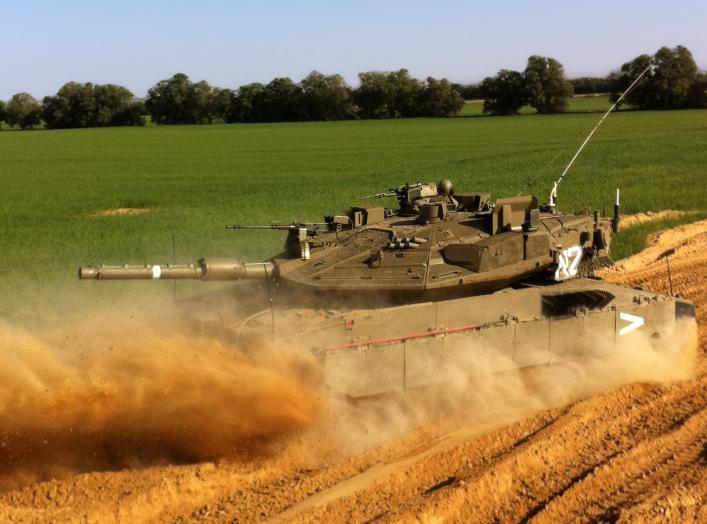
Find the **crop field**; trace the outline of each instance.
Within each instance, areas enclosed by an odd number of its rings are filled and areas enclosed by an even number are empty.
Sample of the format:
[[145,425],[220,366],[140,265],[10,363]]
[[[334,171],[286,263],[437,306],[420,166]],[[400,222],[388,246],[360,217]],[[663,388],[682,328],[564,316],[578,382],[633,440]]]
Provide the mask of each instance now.
[[[190,262],[201,256],[236,256],[257,261],[277,251],[285,238],[281,232],[226,232],[224,224],[318,221],[322,215],[361,203],[359,198],[406,182],[452,180],[458,190],[489,190],[495,198],[529,191],[546,201],[551,185],[599,116],[580,112],[605,108],[606,97],[587,97],[578,113],[564,115],[312,123],[145,127],[23,132],[0,131],[0,290],[0,314],[11,315],[17,300],[28,300],[52,290],[72,290],[97,300],[112,288],[76,281],[76,267],[89,262],[124,263]],[[592,206],[610,213],[616,186],[622,189],[623,212],[669,209],[696,211],[701,218],[707,209],[707,110],[662,112],[622,112],[609,117],[559,189],[559,208],[567,212]],[[646,231],[667,225],[659,222],[626,233],[617,241],[615,253],[621,256],[640,249]],[[151,290],[172,291],[171,283],[157,283]],[[185,282],[179,289],[194,289]],[[537,177],[531,188],[526,182]],[[676,221],[700,218],[694,215]]]
[[[576,95],[570,99],[569,112],[574,113],[600,112],[605,111],[610,107],[611,103],[607,94],[597,94],[595,95]],[[469,100],[463,107],[460,115],[465,117],[472,116],[479,116],[483,115],[483,100]],[[529,106],[524,106],[519,113],[524,114],[535,114],[536,110]]]

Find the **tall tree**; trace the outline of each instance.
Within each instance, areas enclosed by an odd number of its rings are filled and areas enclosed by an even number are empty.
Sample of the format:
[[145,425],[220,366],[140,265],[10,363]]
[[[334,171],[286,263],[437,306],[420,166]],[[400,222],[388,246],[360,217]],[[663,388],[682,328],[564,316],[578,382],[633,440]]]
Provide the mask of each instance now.
[[394,93],[392,84],[389,81],[387,72],[367,72],[359,73],[360,86],[353,93],[354,102],[359,109],[359,116],[366,119],[389,118],[393,117],[394,107]]
[[391,112],[391,117],[412,117],[417,115],[417,98],[422,87],[420,82],[416,79],[411,77],[407,69],[400,69],[399,71],[388,73],[388,79],[392,89],[393,96]]
[[1,123],[6,120],[7,116],[6,115],[6,104],[4,101],[0,100],[0,123]]
[[559,113],[566,112],[569,107],[569,99],[573,93],[572,86],[565,78],[563,66],[556,59],[534,55],[529,57],[525,73],[524,72],[529,103],[533,107],[540,113]]
[[134,101],[134,94],[125,87],[112,84],[107,85],[95,85],[93,93],[95,113],[95,120],[92,124],[99,126],[139,125],[143,125],[142,114],[144,111],[144,104]]
[[416,103],[418,116],[441,117],[448,117],[457,115],[464,104],[464,100],[458,92],[447,79],[437,80],[431,77],[428,77],[419,91]]
[[68,128],[87,127],[95,124],[95,101],[92,83],[81,84],[76,82],[68,82],[60,88],[56,95],[45,97],[43,101],[43,116],[48,128]]
[[60,88],[56,95],[45,97],[43,101],[43,117],[48,128],[71,128],[134,125],[143,125],[143,118],[144,108],[142,104],[135,101],[132,93],[127,89],[121,86],[111,84],[105,85],[97,85],[90,83],[81,84],[74,82],[69,82]]
[[664,47],[660,48],[653,57],[644,54],[623,65],[619,74],[612,75],[612,97],[615,101],[642,71],[651,66],[649,71],[626,97],[626,103],[642,109],[664,109],[698,108],[707,106],[704,75],[700,73],[690,51],[681,45],[671,49]]
[[260,83],[252,83],[241,86],[233,97],[226,120],[228,122],[263,122],[268,120],[266,104],[265,86]]
[[355,90],[354,99],[362,118],[390,118],[413,117],[419,115],[418,98],[423,87],[421,82],[411,77],[407,69],[401,69],[397,71],[385,72],[367,72],[359,74],[360,86]]
[[488,77],[484,79],[481,85],[481,92],[483,99],[483,112],[488,114],[497,115],[512,115],[518,113],[527,100],[527,90],[524,76],[520,72],[502,69],[497,74],[495,77]]
[[207,82],[203,81],[192,83],[187,75],[178,73],[169,79],[163,80],[148,90],[148,96],[145,102],[146,109],[150,114],[154,122],[161,124],[192,124],[207,123],[212,121],[212,102],[213,90]]
[[276,122],[280,122],[304,120],[306,117],[306,109],[304,105],[304,94],[302,86],[298,85],[289,78],[285,77],[283,78],[275,78],[270,83],[265,86],[264,101],[266,113],[269,121]]
[[18,126],[22,129],[28,129],[40,124],[41,120],[42,107],[36,99],[26,92],[22,92],[12,96],[6,106],[5,115],[7,123],[13,126]]
[[318,121],[325,120],[341,120],[355,117],[355,111],[352,99],[352,90],[346,83],[341,75],[325,75],[313,70],[300,84],[302,89],[304,103],[308,120]]
[[211,115],[214,120],[228,121],[228,116],[231,110],[232,102],[235,94],[231,89],[214,88],[213,90],[211,102]]

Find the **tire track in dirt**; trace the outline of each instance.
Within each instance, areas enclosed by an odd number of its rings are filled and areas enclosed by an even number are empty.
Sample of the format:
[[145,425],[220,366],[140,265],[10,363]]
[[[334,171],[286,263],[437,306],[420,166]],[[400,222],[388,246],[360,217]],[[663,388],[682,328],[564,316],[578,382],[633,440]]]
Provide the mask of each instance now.
[[[277,510],[281,503],[273,504],[273,500],[265,497],[254,504],[243,503],[245,497],[232,494],[210,503],[181,518],[189,519],[215,513],[237,514],[247,522],[268,515],[272,521],[295,521],[302,518],[300,512],[306,515],[311,510],[316,512],[318,507],[347,496],[365,491],[367,486],[376,485],[381,482],[387,483],[389,478],[407,470],[416,463],[466,442],[472,437],[499,425],[498,421],[492,425],[475,425],[471,427],[459,427],[451,431],[446,429],[438,436],[431,436],[428,429],[421,436],[411,439],[404,437],[365,454],[365,461],[358,457],[346,460],[339,466],[330,465],[318,471],[311,472],[305,481],[309,486],[307,490],[299,490],[299,494],[289,491],[290,504]],[[531,435],[540,431],[555,419],[551,413],[544,418],[539,416],[530,423],[511,425],[509,431],[510,438],[506,443],[490,442],[485,450],[494,450],[499,454],[507,453],[508,449],[524,441]],[[437,473],[440,478],[444,477],[448,468],[442,466]],[[479,460],[483,462],[489,460],[485,455],[477,453]],[[252,488],[239,489],[240,495]],[[368,507],[373,508],[373,501],[367,501]],[[206,518],[207,522],[219,519]],[[450,424],[459,424],[453,420]]]
[[376,464],[362,473],[355,475],[297,503],[268,521],[268,523],[289,522],[297,515],[313,508],[331,503],[336,500],[367,489],[372,485],[403,470],[408,469],[418,462],[423,461],[433,455],[455,447],[460,443],[491,430],[491,426],[480,425],[472,428],[464,428],[446,435],[431,447],[391,462]]
[[[549,500],[557,493],[567,489],[596,467],[641,441],[653,438],[675,424],[680,418],[705,407],[706,401],[695,405],[685,401],[680,394],[669,401],[660,402],[664,417],[657,423],[655,419],[656,401],[662,398],[660,388],[645,386],[653,391],[645,392],[639,388],[624,388],[624,403],[617,406],[614,391],[591,401],[580,403],[550,426],[551,431],[537,436],[498,460],[492,462],[477,470],[460,468],[453,458],[462,459],[466,449],[459,448],[452,451],[451,456],[437,456],[402,475],[400,479],[393,478],[363,494],[340,501],[325,510],[304,516],[301,520],[337,519],[345,516],[355,521],[364,521],[369,515],[361,514],[357,507],[364,500],[367,505],[379,498],[394,507],[405,509],[389,513],[384,520],[415,520],[420,514],[422,519],[437,519],[474,522],[503,521],[522,521],[540,501]],[[420,487],[429,485],[424,473],[436,463],[443,464],[447,473],[456,479],[454,483],[443,487],[431,495]],[[398,501],[389,486],[399,480],[406,490],[415,489],[417,496]],[[631,411],[631,417],[617,419],[621,411]],[[503,430],[490,434],[491,438],[502,438]],[[642,407],[631,410],[630,405],[636,402],[643,402]],[[468,445],[479,446],[482,442],[478,439]],[[652,419],[654,424],[645,425],[646,421]]]
[[532,521],[541,522],[575,521],[581,517],[601,521],[616,521],[620,515],[621,508],[632,506],[644,500],[667,484],[671,485],[675,474],[686,469],[693,473],[699,470],[704,475],[704,452],[707,441],[707,408],[693,415],[676,429],[656,439],[643,442],[600,466],[562,495],[553,499]]

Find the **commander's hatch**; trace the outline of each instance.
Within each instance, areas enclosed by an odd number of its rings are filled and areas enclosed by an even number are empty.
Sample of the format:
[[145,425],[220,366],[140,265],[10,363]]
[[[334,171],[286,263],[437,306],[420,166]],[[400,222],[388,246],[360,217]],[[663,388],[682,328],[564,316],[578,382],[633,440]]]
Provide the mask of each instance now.
[[522,231],[524,227],[528,230],[532,230],[536,229],[539,218],[538,202],[536,197],[532,196],[520,196],[518,197],[506,198],[498,199],[491,215],[490,233],[493,235],[503,232],[510,231]]

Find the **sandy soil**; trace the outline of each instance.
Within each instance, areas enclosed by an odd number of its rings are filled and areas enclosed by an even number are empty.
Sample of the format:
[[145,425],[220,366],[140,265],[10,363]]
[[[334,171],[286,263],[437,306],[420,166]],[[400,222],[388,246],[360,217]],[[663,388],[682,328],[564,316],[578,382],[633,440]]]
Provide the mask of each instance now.
[[119,208],[106,209],[95,212],[89,216],[96,217],[104,217],[125,216],[142,214],[151,212],[152,210],[148,208],[142,208],[123,207]]
[[492,418],[465,423],[457,417],[442,417],[429,423],[345,452],[323,432],[292,434],[270,447],[269,452],[235,460],[82,473],[58,480],[28,484],[0,495],[0,522],[192,522],[312,522],[316,521],[383,522],[570,522],[594,521],[657,522],[707,522],[707,220],[655,235],[648,249],[604,272],[604,279],[666,293],[668,288],[665,259],[659,256],[671,247],[676,249],[670,260],[674,291],[697,304],[700,337],[696,370],[692,379],[668,384],[639,383],[622,386],[558,408],[544,410],[525,417]]
[[679,217],[688,213],[684,211],[670,210],[662,210],[660,211],[650,211],[638,213],[636,214],[626,215],[621,218],[621,227],[630,227],[648,222],[659,220]]

